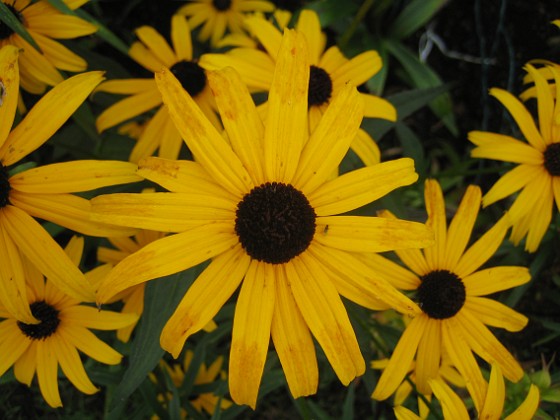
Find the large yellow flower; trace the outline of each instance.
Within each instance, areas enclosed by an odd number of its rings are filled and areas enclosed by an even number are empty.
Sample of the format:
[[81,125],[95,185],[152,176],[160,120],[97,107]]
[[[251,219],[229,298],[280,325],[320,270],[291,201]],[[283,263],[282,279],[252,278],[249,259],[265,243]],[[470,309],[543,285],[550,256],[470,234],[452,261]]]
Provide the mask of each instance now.
[[0,239],[0,301],[11,315],[23,322],[35,323],[25,297],[25,282],[21,259],[22,254],[27,258],[64,293],[82,301],[93,301],[95,297],[93,288],[80,271],[68,258],[62,249],[33,217],[47,220],[84,234],[99,236],[129,235],[135,231],[89,220],[90,204],[88,200],[69,193],[86,191],[110,185],[141,180],[135,173],[135,165],[127,162],[95,161],[80,161],[52,164],[18,171],[13,167],[50,138],[83,102],[103,77],[101,72],[92,72],[75,76],[57,85],[38,101],[21,122],[12,130],[17,105],[19,88],[18,49],[13,46],[6,46],[0,49],[0,78],[2,82],[2,103],[0,107]]
[[532,252],[537,250],[550,224],[554,207],[560,208],[560,99],[560,66],[547,66],[555,81],[554,95],[542,72],[536,70],[532,65],[528,64],[525,68],[534,81],[537,94],[538,108],[538,128],[530,113],[517,98],[505,90],[494,88],[490,90],[490,94],[500,101],[513,117],[525,139],[519,140],[507,135],[478,131],[469,132],[468,139],[476,145],[471,154],[474,157],[491,159],[515,163],[515,167],[504,174],[484,196],[482,203],[486,206],[520,191],[508,212],[513,224],[511,238],[516,245],[526,236],[525,249]]
[[[294,397],[316,393],[318,382],[318,367],[311,333],[315,336],[342,383],[346,384],[365,371],[365,363],[340,295],[355,301],[378,302],[382,299],[403,313],[414,314],[420,311],[417,306],[357,259],[353,253],[425,246],[432,242],[432,232],[420,223],[374,217],[336,216],[367,204],[400,186],[411,184],[417,179],[412,160],[405,158],[357,170],[329,180],[347,151],[362,119],[363,104],[355,87],[348,86],[336,97],[313,133],[309,136],[306,108],[309,73],[309,60],[303,35],[288,30],[281,46],[269,99],[268,117],[263,124],[247,88],[232,68],[209,74],[209,81],[227,132],[228,141],[214,128],[168,69],[156,74],[156,79],[173,120],[196,158],[196,162],[146,158],[139,163],[139,174],[171,191],[166,193],[105,195],[93,199],[94,217],[141,228],[177,233],[151,243],[119,263],[100,286],[97,300],[102,303],[120,291],[133,285],[181,271],[211,259],[210,263],[189,289],[161,334],[161,346],[178,358],[187,337],[203,329],[241,284],[235,313],[229,368],[230,393],[234,401],[254,408],[271,335]],[[337,266],[336,272],[326,269],[326,261]]]
[[[308,41],[310,52],[310,75],[308,95],[308,107],[310,132],[314,131],[324,113],[332,101],[348,83],[358,86],[366,82],[382,68],[382,60],[378,53],[373,50],[364,52],[348,60],[336,45],[326,49],[326,35],[321,29],[318,16],[313,10],[302,10],[296,24],[296,29],[302,32]],[[251,34],[259,41],[253,48],[236,48],[224,54],[205,54],[201,59],[201,63],[205,68],[214,69],[230,66],[236,69],[251,91],[266,92],[271,88],[276,59],[283,33],[261,15],[255,15],[245,19],[245,23]],[[380,118],[392,121],[396,121],[396,110],[388,101],[373,94],[359,93],[365,104],[363,117]],[[380,153],[375,141],[361,128],[350,146],[366,165],[377,164],[380,159]]]
[[[42,51],[40,52],[3,23],[0,21],[0,47],[7,45],[14,45],[23,51],[20,57],[21,87],[29,92],[37,94],[44,92],[47,86],[54,86],[64,79],[57,69],[73,72],[81,72],[87,69],[87,62],[54,39],[70,39],[92,34],[98,30],[96,26],[76,16],[65,15],[53,7],[46,1],[41,0],[33,3],[29,0],[1,0],[24,26]],[[78,8],[89,0],[65,0],[66,5],[73,10]]]
[[[98,118],[96,124],[100,132],[153,109],[158,109],[145,126],[129,157],[130,161],[135,162],[144,157],[150,156],[157,150],[160,157],[176,159],[179,155],[183,142],[179,133],[170,118],[167,109],[162,106],[162,99],[154,79],[129,79],[108,81],[100,85],[97,90],[122,95],[131,95],[106,109]],[[207,83],[206,73],[193,56],[193,52],[190,29],[184,16],[174,15],[171,22],[171,36],[173,47],[172,49],[163,36],[150,26],[144,26],[137,29],[136,34],[140,40],[132,45],[129,52],[130,56],[145,68],[155,73],[166,67],[173,73],[216,127],[221,127],[216,111],[215,103]]]
[[[17,320],[4,307],[0,305],[0,324],[0,377],[13,365],[16,379],[30,387],[36,373],[41,392],[46,402],[53,407],[62,407],[58,386],[58,366],[60,365],[65,376],[83,393],[92,394],[99,391],[88,377],[77,350],[100,362],[113,365],[121,361],[122,356],[94,335],[89,329],[112,330],[128,325],[138,319],[135,315],[101,311],[91,306],[80,305],[79,301],[67,295],[57,288],[49,279],[45,280],[40,271],[28,260],[24,259],[24,273],[27,283],[27,296],[32,312],[38,323],[28,324]],[[67,246],[68,258],[77,266],[81,258],[83,247],[83,238],[74,237]]]
[[222,39],[227,30],[233,33],[239,33],[243,31],[243,19],[245,14],[252,12],[272,12],[274,9],[274,3],[263,0],[190,0],[189,3],[178,9],[177,13],[188,17],[190,25],[193,29],[203,24],[198,35],[198,39],[204,42],[210,39],[210,45],[215,46]]
[[418,391],[423,394],[432,393],[428,381],[438,377],[444,351],[465,380],[466,387],[473,397],[476,407],[480,410],[486,394],[486,386],[473,352],[488,362],[498,364],[510,381],[518,381],[523,375],[523,370],[506,348],[498,341],[486,325],[503,328],[509,331],[518,331],[526,325],[527,318],[506,306],[483,296],[523,284],[530,280],[529,271],[524,267],[508,266],[479,269],[494,253],[502,242],[508,228],[507,218],[503,218],[467,249],[467,245],[480,207],[481,196],[480,187],[469,186],[453,219],[447,228],[445,205],[441,189],[436,180],[426,180],[425,197],[428,216],[427,224],[433,228],[435,233],[435,244],[423,250],[396,250],[398,255],[411,271],[379,256],[370,259],[370,264],[401,289],[414,290],[422,312],[407,325],[371,397],[381,400],[388,398],[402,382],[415,356],[415,381]]

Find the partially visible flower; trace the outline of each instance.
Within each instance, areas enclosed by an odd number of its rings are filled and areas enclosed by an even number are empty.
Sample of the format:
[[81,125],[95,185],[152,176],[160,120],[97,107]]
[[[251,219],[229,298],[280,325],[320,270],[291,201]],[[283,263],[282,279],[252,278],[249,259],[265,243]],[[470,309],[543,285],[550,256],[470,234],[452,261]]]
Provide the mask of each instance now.
[[[166,107],[162,106],[162,98],[153,78],[145,79],[138,78],[134,79],[111,80],[101,84],[96,90],[121,95],[127,95],[100,114],[95,124],[100,132],[154,109],[155,113],[144,126],[129,158],[130,162],[138,162],[141,158],[150,156],[158,149],[158,156],[175,160],[179,155],[183,141],[179,133],[170,118]],[[147,70],[158,72],[167,67],[181,83],[182,87],[191,95],[209,120],[217,127],[221,128],[221,124],[217,116],[216,105],[207,83],[206,70],[198,64],[198,60],[194,57],[191,39],[191,31],[184,16],[174,15],[171,20],[171,38],[173,47],[151,26],[142,26],[135,31],[140,41],[134,42],[129,51],[130,56]]]
[[[366,51],[348,60],[336,45],[326,49],[326,34],[322,31],[317,13],[311,10],[302,10],[295,27],[304,34],[309,43],[310,57],[310,75],[308,93],[309,130],[313,131],[331,102],[348,83],[358,87],[376,74],[382,67],[382,59],[375,50]],[[201,57],[201,64],[206,68],[217,69],[230,66],[236,69],[251,91],[259,92],[268,92],[271,87],[276,59],[282,37],[282,30],[275,27],[273,23],[267,20],[261,15],[247,17],[244,22],[250,32],[258,42],[251,48],[235,48],[223,54],[206,54]],[[364,117],[385,119],[391,121],[396,121],[396,110],[393,105],[384,99],[372,94],[359,92],[364,104]],[[377,145],[365,130],[360,128],[350,147],[367,166],[380,162],[380,153]]]
[[243,32],[243,18],[245,14],[253,12],[272,12],[275,8],[273,3],[265,0],[190,0],[187,4],[178,9],[177,13],[189,17],[189,24],[193,29],[201,25],[203,25],[198,34],[198,39],[203,42],[210,40],[210,44],[215,47],[222,38],[228,29],[231,33],[238,33]]
[[40,99],[12,131],[12,126],[15,118],[19,89],[18,48],[8,45],[0,49],[0,79],[2,83],[2,103],[0,110],[0,259],[0,301],[12,316],[23,322],[31,323],[38,322],[32,316],[25,295],[25,282],[21,256],[25,256],[64,293],[82,301],[94,301],[94,290],[77,267],[70,261],[62,249],[33,217],[47,220],[81,233],[97,236],[131,234],[135,231],[90,220],[90,201],[70,193],[87,191],[115,184],[142,180],[136,173],[135,165],[125,162],[101,161],[77,161],[51,164],[19,171],[15,165],[46,142],[66,121],[83,102],[103,77],[101,72],[91,72],[78,75],[61,82]]
[[[33,315],[39,322],[31,324],[19,321],[15,318],[0,304],[0,331],[0,377],[13,365],[16,379],[30,387],[36,373],[40,390],[46,402],[52,407],[62,407],[58,386],[58,366],[64,374],[77,389],[86,394],[93,394],[99,389],[90,381],[79,355],[78,350],[99,362],[112,365],[120,363],[122,356],[94,335],[89,329],[110,330],[121,328],[137,320],[135,315],[117,313],[98,309],[92,306],[81,305],[79,301],[67,295],[57,288],[50,279],[45,279],[39,270],[28,260],[23,257],[23,270],[27,286],[27,299]],[[78,266],[83,250],[83,238],[73,237],[66,248],[69,260]]]
[[313,133],[309,134],[307,119],[307,91],[309,83],[309,60],[304,35],[287,29],[279,53],[277,67],[268,101],[267,120],[263,123],[247,88],[232,68],[209,73],[209,81],[224,123],[228,141],[208,120],[169,70],[156,73],[156,79],[170,114],[193,154],[195,161],[146,158],[139,163],[139,174],[171,191],[151,194],[111,194],[94,198],[94,218],[140,228],[173,233],[148,245],[118,263],[98,289],[98,300],[101,304],[128,287],[190,268],[205,261],[212,260],[190,287],[162,332],[160,339],[163,348],[178,357],[188,337],[202,329],[218,312],[240,286],[234,317],[229,364],[229,388],[233,401],[255,407],[271,336],[291,390],[295,397],[315,393],[318,385],[318,366],[312,334],[317,340],[342,383],[346,384],[365,371],[365,364],[352,326],[340,295],[359,302],[383,302],[403,313],[413,314],[420,311],[416,305],[353,256],[357,252],[381,252],[389,249],[422,247],[432,243],[432,232],[421,223],[373,217],[343,215],[377,199],[398,187],[411,184],[417,179],[412,160],[405,158],[364,168],[330,179],[346,153],[362,119],[363,103],[355,87],[349,85],[336,97]]
[[[44,92],[47,86],[54,86],[62,81],[63,77],[58,70],[63,70],[73,72],[84,72],[87,67],[87,62],[54,39],[71,39],[92,34],[98,30],[96,26],[79,17],[63,14],[46,1],[41,0],[34,2],[27,0],[1,0],[8,8],[15,18],[21,22],[42,52],[37,50],[0,20],[0,48],[6,45],[13,45],[22,50],[20,57],[20,67],[21,87],[30,93],[39,94]],[[64,0],[65,4],[74,11],[89,0]]]
[[556,94],[552,94],[546,79],[529,63],[524,67],[534,80],[537,93],[538,115],[538,127],[526,107],[513,95],[505,90],[494,88],[490,90],[490,94],[500,101],[515,120],[524,138],[520,140],[507,135],[472,130],[468,135],[469,140],[477,146],[470,152],[473,157],[491,159],[514,163],[514,167],[503,175],[485,195],[482,203],[485,207],[520,191],[507,213],[513,225],[511,239],[516,245],[526,236],[525,249],[531,252],[536,251],[550,225],[554,208],[560,208],[560,102],[558,92],[560,88],[560,66],[547,66],[554,78]]
[[428,214],[427,224],[435,231],[435,244],[423,250],[395,250],[397,254],[410,270],[378,255],[370,260],[370,264],[376,268],[380,274],[402,290],[415,290],[417,300],[422,312],[408,324],[379,380],[372,397],[381,400],[386,399],[398,388],[414,360],[415,383],[419,392],[426,395],[432,393],[428,380],[438,378],[444,352],[463,377],[477,407],[481,408],[486,391],[486,386],[473,352],[488,362],[498,364],[508,379],[515,382],[523,376],[523,369],[506,348],[499,342],[486,325],[503,328],[509,331],[520,331],[527,323],[527,318],[499,302],[483,296],[523,284],[531,279],[527,268],[514,266],[492,267],[479,270],[490,258],[501,244],[508,228],[506,218],[501,219],[479,239],[467,248],[480,207],[481,196],[480,187],[469,186],[449,226],[447,226],[444,197],[439,184],[436,180],[427,180],[425,184],[425,203]]
[[[193,396],[189,395],[188,398],[191,405],[200,413],[204,411],[210,415],[213,415],[217,407],[222,411],[228,408],[232,405],[231,401],[225,398],[221,398],[217,395],[211,392],[207,392]],[[214,383],[217,379],[226,380],[226,372],[221,368],[224,360],[223,356],[218,356],[211,365],[207,367],[205,363],[202,363],[199,368],[194,381],[194,385],[204,385]],[[191,350],[187,350],[182,364],[176,363],[170,365],[163,360],[160,361],[160,367],[166,370],[176,388],[180,388],[184,381],[186,374],[190,369],[194,354]],[[158,400],[162,401],[169,400],[173,396],[169,394],[167,395],[159,395]],[[187,414],[186,410],[182,408],[181,412],[182,418],[186,418]],[[151,377],[154,381],[155,375],[151,374]]]

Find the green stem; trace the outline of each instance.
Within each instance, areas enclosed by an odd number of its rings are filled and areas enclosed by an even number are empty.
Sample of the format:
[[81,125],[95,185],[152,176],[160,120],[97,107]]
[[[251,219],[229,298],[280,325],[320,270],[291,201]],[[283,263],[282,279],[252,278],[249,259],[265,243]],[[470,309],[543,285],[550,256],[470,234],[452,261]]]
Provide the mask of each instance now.
[[365,0],[362,4],[352,22],[346,31],[341,37],[339,41],[339,46],[342,50],[346,45],[356,30],[359,24],[364,18],[367,13],[372,6],[375,0]]

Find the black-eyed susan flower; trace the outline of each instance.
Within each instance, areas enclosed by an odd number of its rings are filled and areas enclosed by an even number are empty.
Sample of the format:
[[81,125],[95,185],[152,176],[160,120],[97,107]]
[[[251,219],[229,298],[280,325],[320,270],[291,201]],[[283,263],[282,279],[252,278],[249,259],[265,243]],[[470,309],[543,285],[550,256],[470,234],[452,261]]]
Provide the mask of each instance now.
[[135,173],[135,165],[125,162],[78,161],[53,164],[18,171],[14,166],[42,145],[60,128],[103,78],[101,72],[84,73],[61,82],[40,99],[12,131],[15,116],[19,89],[18,50],[15,46],[5,46],[0,51],[0,79],[2,83],[2,103],[0,107],[0,238],[0,301],[11,315],[23,322],[36,322],[31,315],[25,296],[25,282],[22,267],[21,256],[25,256],[64,293],[82,301],[93,301],[95,297],[93,288],[80,271],[68,258],[62,249],[33,217],[50,221],[84,234],[99,236],[131,234],[130,230],[89,220],[90,204],[88,200],[71,194],[110,185],[141,180]]
[[480,269],[490,258],[501,244],[509,227],[505,216],[467,249],[468,243],[481,205],[481,192],[478,186],[469,186],[449,226],[447,226],[445,204],[441,188],[436,180],[427,180],[425,186],[425,198],[428,215],[427,225],[433,228],[435,235],[435,244],[423,250],[395,250],[407,269],[387,259],[375,258],[369,263],[378,268],[379,272],[401,289],[416,291],[416,300],[423,311],[407,325],[371,397],[381,400],[388,398],[400,385],[415,357],[414,375],[418,391],[423,394],[430,394],[429,380],[438,377],[443,353],[447,354],[453,365],[462,375],[478,409],[482,406],[486,392],[486,386],[473,352],[488,362],[498,364],[508,379],[517,382],[523,375],[523,370],[511,354],[496,338],[487,326],[503,328],[509,331],[519,331],[527,324],[527,318],[503,304],[483,296],[526,283],[531,279],[526,267],[504,266]]
[[203,42],[210,40],[210,45],[215,46],[221,40],[226,32],[237,33],[243,32],[243,19],[246,14],[256,12],[272,12],[275,7],[273,3],[265,0],[189,0],[188,4],[183,6],[178,9],[177,13],[188,17],[190,26],[194,29],[202,25],[198,35],[198,39]]
[[[503,417],[504,411],[504,405],[506,397],[505,383],[501,370],[497,364],[493,363],[484,403],[476,418],[487,420],[523,420],[532,419],[538,409],[540,397],[539,387],[531,383],[528,393],[524,400],[514,411]],[[469,413],[462,398],[458,396],[452,388],[440,378],[429,380],[429,384],[434,394],[439,401],[442,408],[444,419],[449,420],[468,420],[474,418]],[[418,420],[426,417],[418,416],[410,410],[402,406],[395,406],[395,414],[398,420]]]
[[[296,24],[296,29],[304,34],[309,44],[310,56],[310,74],[308,96],[309,128],[313,131],[331,102],[347,83],[358,86],[366,82],[382,68],[382,59],[375,50],[366,51],[350,59],[346,58],[336,45],[326,49],[326,34],[322,31],[317,14],[311,10],[302,10]],[[254,48],[236,48],[224,54],[205,54],[201,59],[201,64],[206,68],[218,69],[227,66],[235,68],[251,91],[266,91],[270,90],[275,63],[283,33],[262,16],[256,15],[244,19],[249,32],[259,41]],[[392,121],[396,121],[396,109],[386,100],[375,95],[367,93],[359,93],[365,105],[364,110],[364,117],[373,118],[380,118]],[[375,142],[364,129],[360,129],[350,147],[366,165],[377,164],[380,159],[380,152]]]
[[[7,45],[13,45],[21,49],[20,62],[21,88],[36,95],[44,92],[47,86],[54,86],[64,80],[59,70],[74,72],[83,72],[87,67],[87,62],[82,58],[54,39],[71,39],[88,35],[98,31],[96,26],[79,17],[63,14],[46,1],[31,2],[31,0],[1,0],[23,25],[41,50],[41,53],[5,24],[0,21],[0,47]],[[73,1],[65,0],[66,5],[73,10],[78,8],[89,0],[83,0]]]
[[537,250],[550,224],[554,207],[560,208],[560,104],[558,93],[560,89],[560,66],[547,66],[555,81],[554,95],[543,75],[528,63],[525,68],[535,83],[538,108],[538,126],[523,103],[512,94],[502,89],[492,88],[490,92],[509,112],[516,122],[524,138],[520,140],[510,136],[491,132],[473,131],[468,134],[469,140],[477,146],[471,152],[472,157],[492,159],[512,163],[516,165],[501,177],[483,197],[483,205],[486,206],[519,192],[508,212],[513,226],[511,238],[516,245],[526,236],[525,249],[532,253]]
[[[217,406],[223,411],[232,405],[231,401],[225,398],[221,398],[213,392],[205,392],[198,394],[188,396],[189,402],[198,412],[203,413],[203,411],[211,415],[215,413]],[[222,380],[226,379],[226,374],[222,367],[224,359],[223,356],[219,356],[208,366],[204,363],[200,364],[194,380],[194,385],[208,385],[218,380]],[[193,350],[186,350],[182,363],[169,364],[163,360],[160,363],[160,367],[166,370],[175,387],[180,388],[184,382],[187,372],[191,369],[191,365],[194,355]],[[158,395],[158,400],[163,402],[172,398],[172,395],[162,395]],[[187,418],[187,410],[181,408],[181,418]],[[155,375],[151,375],[151,378],[155,379]]]
[[[309,83],[309,60],[304,36],[294,31],[287,31],[281,46],[269,98],[267,119],[263,122],[246,87],[233,68],[209,73],[209,81],[227,132],[227,141],[205,116],[168,69],[156,74],[156,79],[172,118],[197,162],[147,158],[139,162],[139,174],[159,184],[171,192],[148,194],[113,194],[93,198],[95,218],[141,228],[176,233],[155,241],[117,264],[98,289],[98,301],[102,303],[128,287],[187,269],[210,259],[210,263],[189,289],[161,333],[161,345],[175,357],[179,356],[186,339],[206,325],[240,286],[233,327],[229,367],[229,388],[234,401],[254,408],[271,335],[292,393],[296,397],[317,392],[318,370],[312,336],[317,340],[342,383],[346,384],[365,371],[365,363],[340,295],[353,300],[375,302],[382,300],[403,313],[419,313],[418,307],[355,257],[353,253],[425,246],[432,242],[432,232],[422,224],[376,217],[338,216],[373,201],[398,187],[411,184],[417,179],[412,160],[405,158],[364,168],[330,179],[346,153],[362,119],[363,103],[355,87],[347,85],[334,100],[310,137],[307,119],[307,91]],[[336,266],[336,272],[326,269],[326,261]]]
[[[2,350],[0,358],[0,377],[13,365],[14,378],[30,387],[36,374],[40,390],[46,402],[52,407],[62,407],[58,386],[58,366],[64,374],[77,389],[86,394],[94,394],[99,390],[90,380],[83,366],[78,350],[95,360],[107,364],[115,365],[121,361],[122,356],[92,333],[89,329],[104,330],[112,330],[126,326],[136,320],[136,315],[117,313],[98,309],[92,306],[81,305],[79,300],[67,295],[57,288],[50,279],[45,279],[39,270],[28,260],[24,257],[23,271],[27,286],[27,298],[33,315],[39,322],[33,324],[22,322],[15,318],[0,304],[0,330],[0,346]],[[68,257],[75,265],[79,264],[83,248],[83,238],[74,237],[67,246]]]
[[[177,159],[183,142],[179,133],[170,118],[166,108],[162,106],[162,99],[154,78],[148,79],[135,79],[111,80],[101,84],[97,90],[121,95],[129,95],[108,108],[100,114],[96,122],[97,128],[100,132],[151,110],[155,110],[155,113],[144,126],[139,138],[131,153],[129,160],[135,162],[144,157],[150,156],[157,150],[158,156],[170,159]],[[157,72],[167,67],[181,83],[183,87],[195,100],[207,117],[217,128],[222,126],[217,116],[215,103],[207,83],[206,73],[193,55],[190,29],[184,16],[174,15],[171,21],[171,36],[173,49],[163,36],[150,26],[142,26],[135,31],[140,41],[133,43],[128,54],[143,67],[153,72]]]

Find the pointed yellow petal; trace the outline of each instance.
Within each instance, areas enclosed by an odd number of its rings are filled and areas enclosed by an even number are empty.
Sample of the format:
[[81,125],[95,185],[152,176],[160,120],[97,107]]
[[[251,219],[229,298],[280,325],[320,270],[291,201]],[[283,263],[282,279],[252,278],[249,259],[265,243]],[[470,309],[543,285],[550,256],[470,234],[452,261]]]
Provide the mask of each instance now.
[[469,420],[470,417],[463,401],[442,379],[433,379],[428,382],[441,405],[443,413],[445,419],[464,420]]
[[[26,351],[19,357],[15,363],[14,368],[14,375],[18,381],[30,387],[32,383],[36,370],[37,364],[37,358],[36,353],[37,347],[37,343],[30,340],[26,339],[28,346]],[[19,334],[20,338],[25,338],[20,334]],[[3,371],[0,369],[0,373]]]
[[2,343],[2,356],[0,359],[0,377],[26,352],[32,341],[22,334],[21,330],[17,324],[17,319],[7,319],[0,322],[0,343]]
[[[318,216],[324,216],[343,213],[360,207],[384,196],[396,188],[414,183],[419,178],[414,169],[414,160],[407,158],[403,158],[386,162],[352,171],[325,183],[309,194],[305,190],[309,188],[306,184],[304,191]],[[329,170],[334,171],[336,167],[331,166]]]
[[494,327],[504,328],[509,331],[516,332],[521,330],[528,324],[528,318],[505,305],[492,299],[474,296],[469,296],[465,303],[464,308],[468,310],[485,324]]
[[471,152],[471,157],[492,159],[507,162],[524,163],[534,165],[542,165],[544,160],[543,153],[526,143],[506,135],[495,133],[479,131],[472,131],[468,133],[468,139],[477,146]]
[[487,396],[483,407],[479,415],[479,419],[499,419],[503,411],[505,395],[505,385],[501,370],[497,364],[492,364],[492,366],[488,388]]
[[395,107],[387,100],[371,94],[360,93],[364,101],[364,117],[371,118],[378,118],[390,121],[397,121],[397,111]]
[[82,72],[86,70],[87,66],[87,62],[81,57],[70,50],[59,42],[33,31],[33,37],[43,52],[43,53],[48,59],[57,69],[74,72]]
[[364,373],[365,369],[365,363],[360,351],[354,331],[350,322],[345,308],[338,293],[322,267],[314,259],[306,258],[302,255],[291,260],[289,264],[285,265],[286,275],[290,282],[290,286],[297,305],[305,321],[321,347],[339,379],[344,385],[348,385],[355,377]]
[[238,238],[233,231],[233,227],[230,223],[224,224],[216,223],[197,227],[183,233],[167,236],[147,245],[135,253],[127,257],[115,266],[99,287],[97,301],[102,304],[118,293],[130,287],[143,282],[183,271],[224,252],[238,243]]
[[92,358],[102,363],[113,365],[120,363],[122,355],[95,336],[92,332],[85,328],[68,324],[60,329],[60,333],[68,343],[87,355]]
[[297,187],[308,194],[313,192],[331,176],[342,160],[355,137],[363,115],[363,104],[356,89],[348,84],[333,100],[306,143],[301,155],[300,162],[292,182]]
[[63,406],[62,405],[59,392],[57,372],[58,370],[58,359],[54,345],[52,344],[53,340],[45,340],[41,342],[37,342],[37,377],[40,390],[45,400],[50,406],[54,408]]
[[38,148],[52,136],[83,102],[97,85],[103,80],[103,72],[96,71],[81,74],[72,77],[60,83],[43,96],[33,107],[24,118],[10,134],[0,149],[0,155],[5,166],[11,165]]
[[128,162],[112,161],[79,160],[46,165],[34,168],[18,173],[10,178],[10,185],[15,189],[29,193],[67,193],[87,191],[112,185],[143,181],[142,177],[136,175],[136,165]]
[[534,82],[537,93],[538,107],[539,129],[545,143],[550,144],[553,140],[552,127],[553,129],[553,123],[554,101],[551,90],[547,81],[536,68],[530,64],[526,64],[524,68],[531,76]]
[[433,229],[435,236],[435,244],[431,247],[424,249],[424,254],[429,267],[433,270],[441,267],[447,252],[447,225],[445,207],[445,203],[442,190],[438,182],[432,178],[425,181],[425,188],[424,192],[426,209],[428,214],[428,219],[425,226]]
[[274,58],[277,56],[282,40],[282,33],[269,21],[261,15],[253,15],[244,19],[244,24],[247,29],[258,41],[264,48],[270,57]]
[[63,336],[52,340],[53,348],[55,349],[60,366],[64,374],[77,389],[86,394],[93,394],[99,391],[99,390],[90,380],[85,370],[77,350],[67,342]]
[[317,64],[324,50],[327,41],[326,34],[322,31],[318,15],[315,11],[308,9],[303,9],[300,14],[295,28],[304,35],[307,42],[310,56],[310,64]]
[[373,50],[368,50],[357,55],[338,68],[336,71],[331,74],[334,89],[335,89],[345,83],[350,83],[355,86],[359,86],[367,81],[381,69],[382,65],[382,60],[377,51]]
[[179,356],[188,337],[204,328],[213,318],[238,287],[245,275],[251,259],[238,244],[232,250],[225,252],[213,259],[209,266],[202,272],[191,286],[164,327],[160,338],[161,346],[176,358]]
[[178,61],[190,61],[193,57],[191,33],[186,17],[182,15],[176,14],[172,16],[171,23],[171,38],[176,57]]
[[391,219],[376,217],[352,216],[329,216],[316,218],[316,231],[313,239],[324,246],[354,252],[381,252],[403,248],[422,248],[433,244],[433,232],[421,223],[413,222],[397,219]]
[[284,270],[281,266],[274,266],[276,270],[276,283],[275,288],[276,298],[272,320],[271,333],[275,348],[283,368],[290,391],[294,399],[316,393],[318,385],[318,367],[314,344],[308,327],[295,301]]
[[140,41],[167,67],[170,67],[178,61],[173,51],[163,36],[156,31],[153,27],[147,26],[143,26],[136,29],[135,32]]
[[384,400],[391,396],[404,379],[408,371],[416,353],[421,338],[430,320],[425,314],[421,314],[411,320],[411,321],[404,331],[395,348],[389,362],[383,371],[374,391],[371,397],[377,400]]
[[210,72],[207,77],[218,107],[229,140],[234,151],[250,174],[255,185],[260,185],[265,182],[263,164],[264,153],[263,142],[264,128],[252,98],[243,83],[238,73],[230,67],[217,72]]
[[41,34],[47,37],[57,39],[71,39],[84,36],[89,35],[97,31],[98,27],[87,21],[76,16],[72,16],[59,13],[38,14],[36,10],[32,15],[25,14],[26,26],[33,28],[33,31]]
[[82,326],[89,329],[106,330],[114,330],[125,327],[137,321],[138,317],[137,315],[128,313],[121,313],[103,310],[101,311],[94,307],[81,305],[76,305],[65,309],[60,312],[60,318],[76,326]]
[[265,174],[268,180],[291,183],[298,166],[302,149],[308,138],[308,124],[307,119],[309,71],[309,58],[305,40],[302,35],[292,30],[286,30],[278,53],[276,66],[268,99],[268,108],[264,134]]
[[439,370],[440,366],[442,349],[441,326],[441,320],[431,319],[427,324],[419,343],[416,358],[415,370],[417,391],[425,395],[430,395],[431,391],[429,383],[430,379],[437,379],[439,376]]
[[[94,301],[94,290],[82,273],[72,262],[60,247],[38,223],[23,211],[13,206],[4,207],[3,227],[19,249],[41,272],[63,292],[82,301]],[[28,238],[34,238],[31,243]]]
[[155,74],[158,87],[162,93],[163,99],[178,130],[186,141],[195,158],[214,179],[221,185],[237,194],[241,197],[251,190],[253,186],[250,177],[237,156],[224,139],[169,70],[164,70]]
[[18,102],[19,86],[18,47],[7,45],[0,49],[0,76],[1,74],[0,86],[0,147],[4,143],[12,127]]
[[521,164],[508,171],[501,177],[483,197],[483,203],[484,207],[513,194],[523,188],[535,178],[541,171],[540,167],[532,165]]
[[403,290],[413,290],[417,289],[421,281],[418,276],[406,268],[379,254],[372,253],[372,254],[367,253],[365,254],[357,254],[355,255],[359,260],[363,262],[385,278],[386,278],[388,282],[398,289]]
[[26,88],[25,83],[26,79],[30,79],[30,83],[35,87],[39,85],[43,84],[41,93],[44,92],[45,85],[54,86],[63,81],[62,75],[48,59],[42,54],[37,51],[34,47],[18,36],[13,38],[13,42],[22,52],[19,57],[20,79],[21,86]]
[[397,420],[421,420],[422,418],[407,408],[399,405],[393,408],[395,416]]
[[255,408],[262,375],[270,341],[270,333],[275,303],[275,285],[274,266],[253,260],[246,273],[237,301],[234,318],[229,366],[229,388],[232,399],[238,404],[246,404],[253,408]]

